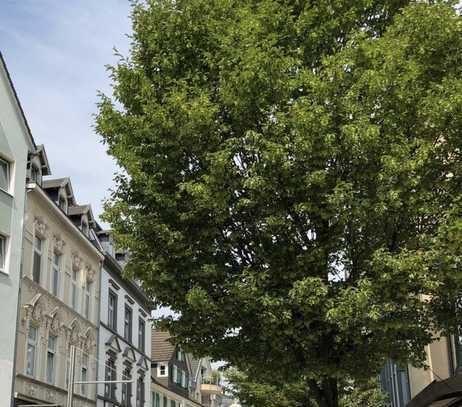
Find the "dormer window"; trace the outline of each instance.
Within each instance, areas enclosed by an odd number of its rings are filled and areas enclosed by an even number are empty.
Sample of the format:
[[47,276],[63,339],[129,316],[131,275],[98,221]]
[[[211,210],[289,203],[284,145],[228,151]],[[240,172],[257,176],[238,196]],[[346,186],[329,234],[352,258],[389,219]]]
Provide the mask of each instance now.
[[68,208],[68,204],[66,196],[60,195],[58,205],[63,212],[67,213]]
[[31,166],[31,182],[34,182],[38,184],[41,184],[42,180],[42,176],[40,168],[37,165],[33,164]]
[[82,220],[81,227],[83,233],[88,236],[89,230],[89,226],[87,221],[86,220]]

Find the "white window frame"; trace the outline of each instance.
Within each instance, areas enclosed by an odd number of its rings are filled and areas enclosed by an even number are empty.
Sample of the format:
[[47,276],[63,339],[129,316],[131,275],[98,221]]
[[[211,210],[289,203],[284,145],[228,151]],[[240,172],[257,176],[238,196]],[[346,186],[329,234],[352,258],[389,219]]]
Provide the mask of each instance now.
[[[56,363],[57,343],[58,337],[50,334],[48,338],[47,350],[46,361],[46,380],[48,384],[55,384],[56,370]],[[50,369],[50,361],[49,356],[51,356],[51,372]],[[53,347],[50,347],[51,343],[53,343]]]
[[91,283],[87,281],[86,283],[85,290],[85,295],[84,312],[85,318],[88,320],[90,320],[91,316],[91,289],[92,283]]
[[[42,271],[43,257],[44,247],[43,249],[44,243],[44,238],[43,240],[40,236],[34,235],[33,252],[32,273],[32,280],[36,282],[38,284],[40,284],[42,279]],[[39,273],[38,280],[40,281],[35,281],[35,276],[36,258],[36,254],[38,255],[39,259]],[[37,246],[38,241],[40,242],[40,250]]]
[[[35,373],[36,361],[37,346],[38,328],[30,324],[27,337],[26,356],[26,360],[25,373],[29,376],[34,377]],[[35,332],[34,338],[31,338],[31,331]],[[29,360],[30,353],[32,356],[32,360]],[[29,370],[29,362],[30,362],[31,368]],[[31,353],[28,351],[32,349]]]
[[78,271],[72,270],[71,275],[71,299],[70,297],[71,303],[71,307],[76,311],[78,311]]
[[60,292],[60,281],[61,267],[61,263],[62,255],[56,252],[53,253],[52,264],[51,289],[52,294],[59,298]]
[[182,371],[181,374],[181,385],[183,388],[187,388],[186,379],[186,373],[183,369]]
[[1,157],[0,158],[0,163],[5,164],[6,164],[6,184],[7,182],[6,188],[0,186],[0,189],[8,193],[10,193],[11,179],[11,163],[5,159]]
[[5,272],[6,272],[6,260],[7,242],[7,237],[3,235],[0,234],[0,271]]
[[[169,368],[167,363],[159,363],[157,369],[157,376],[160,377],[168,377],[169,375]],[[162,368],[164,369],[164,373],[162,375]]]
[[[82,354],[81,363],[81,381],[83,382],[88,381],[88,355],[84,354]],[[81,394],[86,397],[87,393],[88,387],[86,383],[81,383]]]

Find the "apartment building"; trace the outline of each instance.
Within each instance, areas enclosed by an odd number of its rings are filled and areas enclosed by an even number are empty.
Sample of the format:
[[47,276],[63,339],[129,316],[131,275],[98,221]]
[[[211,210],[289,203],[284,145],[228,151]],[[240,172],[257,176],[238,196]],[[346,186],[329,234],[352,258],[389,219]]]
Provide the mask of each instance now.
[[157,329],[153,329],[152,334],[152,349],[151,353],[152,357],[151,371],[152,379],[151,387],[152,395],[152,407],[200,407],[202,404],[198,400],[191,397],[190,386],[191,380],[193,376],[193,371],[190,356],[179,347],[174,345],[170,340],[172,338],[168,332]]
[[400,367],[393,363],[389,362],[383,371],[381,377],[382,388],[389,396],[391,407],[462,407],[462,338],[458,336],[443,337],[426,346],[427,368],[417,368],[410,366]]
[[129,382],[102,384],[98,385],[97,405],[103,407],[119,406],[126,407],[151,407],[150,391],[151,373],[151,325],[150,321],[151,303],[149,299],[136,282],[123,276],[123,266],[126,261],[126,253],[115,251],[113,243],[111,231],[103,230],[99,227],[98,238],[105,252],[101,281],[101,302],[99,344],[99,359],[98,372],[99,380],[116,381],[124,380]]
[[4,60],[0,52],[0,297],[2,301],[2,306],[0,310],[0,319],[2,326],[0,333],[0,407],[10,406],[12,398],[16,327],[17,323],[17,309],[19,289],[25,194],[26,168],[29,153],[35,151],[36,147]]
[[[98,248],[94,230],[95,224],[89,205],[77,205],[70,178],[50,179],[45,180],[42,176],[51,174],[43,147],[30,156],[27,190],[27,197],[22,259],[22,276],[20,284],[19,315],[16,352],[16,371],[14,389],[15,404],[51,404],[66,405],[69,382],[97,380],[97,348],[100,295],[100,270],[104,256]],[[73,386],[74,406],[87,407],[96,406],[96,384],[80,384]],[[70,376],[70,346],[76,347],[75,376]]]

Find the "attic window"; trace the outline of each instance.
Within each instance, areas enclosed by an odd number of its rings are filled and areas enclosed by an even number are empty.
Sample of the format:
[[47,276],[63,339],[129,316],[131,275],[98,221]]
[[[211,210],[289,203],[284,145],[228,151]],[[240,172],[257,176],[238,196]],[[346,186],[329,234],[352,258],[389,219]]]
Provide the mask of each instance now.
[[37,165],[33,164],[31,166],[31,181],[36,183],[41,184],[42,178],[41,170],[40,169]]
[[88,236],[89,229],[88,222],[85,220],[83,220],[81,224],[82,232],[86,235]]
[[66,213],[67,213],[68,205],[66,197],[62,195],[60,195],[59,198],[59,202],[58,204],[62,211]]
[[157,367],[157,376],[160,377],[168,377],[168,365],[165,363],[159,363]]

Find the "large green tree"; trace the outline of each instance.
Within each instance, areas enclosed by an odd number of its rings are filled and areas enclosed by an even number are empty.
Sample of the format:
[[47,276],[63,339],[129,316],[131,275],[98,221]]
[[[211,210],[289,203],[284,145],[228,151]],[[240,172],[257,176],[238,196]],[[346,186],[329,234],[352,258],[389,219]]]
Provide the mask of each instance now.
[[267,383],[296,382],[300,376],[306,377],[308,389],[320,407],[338,407],[340,378],[349,377],[359,380],[375,374],[387,358],[418,365],[424,362],[424,348],[437,334],[450,332],[460,319],[461,262],[462,120],[462,20],[448,1],[363,0],[150,0],[133,4],[133,33],[130,54],[109,70],[114,84],[113,97],[101,96],[96,127],[121,170],[107,207],[106,219],[110,221],[120,244],[131,251],[129,271],[140,280],[159,305],[169,306],[179,317],[163,321],[181,344],[196,353],[224,360]]
[[[302,376],[296,383],[280,383],[276,385],[272,385],[265,383],[259,383],[251,379],[248,375],[233,368],[228,368],[225,373],[227,381],[227,391],[239,399],[242,405],[250,407],[318,407],[318,403],[313,399],[308,387]],[[389,406],[386,395],[382,393],[376,380],[371,380],[360,383],[355,383],[350,380],[343,380],[340,385],[339,407],[385,407]]]

